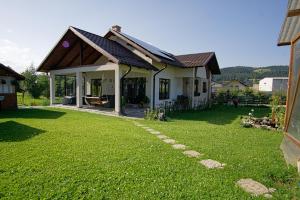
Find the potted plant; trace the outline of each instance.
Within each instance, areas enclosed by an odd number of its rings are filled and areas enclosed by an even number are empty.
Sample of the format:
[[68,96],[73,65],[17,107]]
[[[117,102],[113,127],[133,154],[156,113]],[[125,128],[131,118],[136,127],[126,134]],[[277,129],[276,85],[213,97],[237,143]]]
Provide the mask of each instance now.
[[150,103],[150,99],[146,96],[144,96],[144,97],[140,102],[139,104],[140,108],[144,108],[146,105]]

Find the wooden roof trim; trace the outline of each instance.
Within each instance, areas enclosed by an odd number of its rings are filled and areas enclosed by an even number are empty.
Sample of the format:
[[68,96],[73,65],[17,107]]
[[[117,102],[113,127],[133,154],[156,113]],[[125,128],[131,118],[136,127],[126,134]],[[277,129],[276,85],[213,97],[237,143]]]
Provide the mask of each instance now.
[[207,59],[204,64],[204,66],[206,66],[210,60],[211,60],[214,55],[215,57],[215,53],[213,52],[211,52],[211,54]]
[[92,47],[105,56],[109,59],[113,61],[114,63],[119,64],[119,60],[103,49],[101,48],[90,40],[84,36],[82,34],[72,27],[68,28],[76,35],[81,38],[81,39]]
[[300,15],[300,9],[297,9],[293,10],[289,10],[287,14],[287,17],[291,17],[298,16]]
[[38,68],[37,67],[37,71],[40,71],[42,66],[43,66],[43,64],[47,61],[51,54],[54,49],[58,46],[60,42],[67,33],[69,30],[68,28],[62,35],[57,42],[52,48],[46,56],[42,61]]
[[111,32],[113,34],[122,40],[128,43],[132,46],[140,51],[151,58],[158,62],[162,62],[162,60],[147,50],[142,47],[131,40],[122,35],[115,31],[111,30],[103,37],[109,37]]

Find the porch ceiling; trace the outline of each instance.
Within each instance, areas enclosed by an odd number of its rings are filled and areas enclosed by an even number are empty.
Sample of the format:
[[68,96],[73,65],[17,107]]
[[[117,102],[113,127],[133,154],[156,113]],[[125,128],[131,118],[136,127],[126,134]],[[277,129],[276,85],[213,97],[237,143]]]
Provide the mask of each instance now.
[[[149,70],[157,70],[156,68],[147,62],[116,42],[74,27],[70,27],[58,42],[41,64],[37,70],[45,72],[52,70],[71,68],[79,66],[90,65],[94,64],[101,56],[105,56],[111,62],[119,64],[132,65],[132,66]],[[80,53],[82,47],[82,55]]]
[[74,66],[81,66],[80,59],[80,45],[82,44],[83,53],[82,58],[82,65],[90,65],[96,62],[102,55],[101,53],[96,50],[77,36],[69,29],[59,41],[45,60],[39,68],[39,71],[43,71],[45,72],[51,70],[63,69]]

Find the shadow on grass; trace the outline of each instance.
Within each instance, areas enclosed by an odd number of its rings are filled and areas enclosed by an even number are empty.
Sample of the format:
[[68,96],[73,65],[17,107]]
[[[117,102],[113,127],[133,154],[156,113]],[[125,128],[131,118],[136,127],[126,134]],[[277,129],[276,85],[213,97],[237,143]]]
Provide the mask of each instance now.
[[252,110],[250,109],[254,109],[254,116],[257,117],[262,117],[267,115],[271,112],[270,108],[262,107],[240,107],[236,108],[232,106],[215,106],[210,109],[205,110],[201,111],[195,111],[177,112],[170,115],[171,119],[180,120],[204,121],[205,121],[212,124],[221,125],[229,124],[231,123],[238,118],[242,116],[248,115],[248,113]]
[[23,141],[31,138],[35,136],[45,132],[44,130],[39,129],[35,128],[22,124],[12,121],[8,121],[0,123],[0,142],[12,142]]
[[65,114],[65,112],[57,111],[42,109],[35,109],[37,108],[32,109],[28,108],[30,109],[22,109],[6,111],[0,111],[0,118],[26,118],[45,119],[55,119],[59,118]]

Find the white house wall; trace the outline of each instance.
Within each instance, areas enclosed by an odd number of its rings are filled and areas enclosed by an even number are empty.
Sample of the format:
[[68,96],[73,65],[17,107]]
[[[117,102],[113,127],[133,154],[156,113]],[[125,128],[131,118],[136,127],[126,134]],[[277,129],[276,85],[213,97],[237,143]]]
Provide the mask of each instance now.
[[198,67],[197,70],[196,77],[202,78],[206,79],[207,78],[206,71],[205,67]]
[[115,90],[114,85],[114,80],[115,78],[114,71],[103,71],[101,72],[89,72],[85,74],[86,88],[86,94],[89,95],[91,94],[91,80],[94,79],[101,79],[102,89],[102,94],[105,95],[114,95]]
[[259,91],[266,92],[272,92],[273,84],[273,79],[271,78],[265,78],[259,81]]

